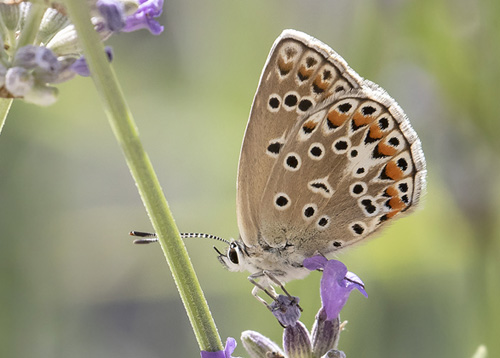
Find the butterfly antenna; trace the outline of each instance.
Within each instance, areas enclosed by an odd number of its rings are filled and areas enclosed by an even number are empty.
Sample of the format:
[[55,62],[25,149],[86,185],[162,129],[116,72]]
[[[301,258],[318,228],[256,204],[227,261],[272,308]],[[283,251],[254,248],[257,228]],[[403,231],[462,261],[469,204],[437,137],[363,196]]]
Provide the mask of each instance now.
[[128,234],[131,236],[139,237],[139,239],[136,239],[132,242],[135,244],[147,244],[157,242],[158,240],[156,233],[143,232],[137,231],[132,231]]
[[[156,233],[143,232],[137,231],[131,231],[129,234],[132,236],[139,237],[138,239],[134,240],[133,244],[147,244],[157,242],[158,240]],[[217,236],[209,234],[201,233],[180,233],[181,238],[206,238],[221,241],[227,244],[231,244],[229,241]]]
[[180,233],[181,238],[205,238],[212,239],[216,240],[221,241],[229,245],[231,243],[227,240],[222,238],[211,234],[199,233]]

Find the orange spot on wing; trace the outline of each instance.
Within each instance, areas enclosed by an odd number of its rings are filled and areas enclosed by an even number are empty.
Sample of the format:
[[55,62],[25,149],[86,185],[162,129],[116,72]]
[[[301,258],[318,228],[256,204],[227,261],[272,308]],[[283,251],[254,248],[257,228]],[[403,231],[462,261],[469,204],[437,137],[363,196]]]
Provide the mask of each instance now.
[[391,187],[388,187],[385,191],[386,194],[391,197],[394,197],[398,195],[398,190],[393,186],[389,186]]
[[375,139],[379,139],[383,137],[383,133],[377,123],[373,123],[370,127],[369,133],[369,137]]
[[314,130],[315,129],[317,124],[314,121],[310,120],[308,121],[303,124],[303,128],[305,128],[309,130],[310,131]]
[[388,162],[385,168],[385,174],[390,178],[393,180],[399,180],[403,178],[403,172],[394,161],[389,161],[391,162]]
[[375,117],[369,116],[365,116],[358,112],[357,111],[353,117],[353,118],[355,125],[358,127],[368,124],[372,123],[375,119]]
[[402,211],[403,209],[407,207],[407,203],[406,205],[399,197],[399,193],[397,189],[393,186],[389,186],[385,191],[387,195],[391,196],[387,204],[391,209],[391,211],[390,212],[386,214],[386,218],[389,219],[393,217],[398,213]]
[[394,210],[400,211],[406,207],[406,204],[397,196],[393,197],[389,200],[389,206]]
[[301,78],[306,79],[307,79],[311,76],[314,71],[314,69],[309,69],[305,67],[307,66],[302,65],[299,69],[299,73]]
[[292,69],[293,67],[293,61],[288,62],[282,57],[281,56],[278,60],[277,64],[281,74],[284,75],[288,74]]
[[385,156],[392,156],[397,153],[397,149],[384,143],[380,143],[377,145],[378,151],[379,153]]
[[315,78],[313,83],[314,85],[315,86],[321,90],[321,92],[325,91],[327,88],[329,84],[329,82],[327,81],[323,81],[321,75],[317,75]]
[[350,116],[347,114],[342,114],[335,110],[332,110],[328,115],[327,117],[329,122],[334,126],[337,127],[341,126],[348,118]]

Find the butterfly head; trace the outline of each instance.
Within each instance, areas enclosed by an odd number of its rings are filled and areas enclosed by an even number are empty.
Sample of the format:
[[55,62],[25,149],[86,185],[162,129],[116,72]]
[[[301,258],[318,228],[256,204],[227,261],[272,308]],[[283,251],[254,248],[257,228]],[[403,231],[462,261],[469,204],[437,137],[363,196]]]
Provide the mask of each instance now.
[[214,248],[218,254],[218,259],[227,270],[234,272],[249,270],[247,269],[249,256],[244,243],[240,240],[230,240],[229,244],[225,253],[220,252],[217,248]]

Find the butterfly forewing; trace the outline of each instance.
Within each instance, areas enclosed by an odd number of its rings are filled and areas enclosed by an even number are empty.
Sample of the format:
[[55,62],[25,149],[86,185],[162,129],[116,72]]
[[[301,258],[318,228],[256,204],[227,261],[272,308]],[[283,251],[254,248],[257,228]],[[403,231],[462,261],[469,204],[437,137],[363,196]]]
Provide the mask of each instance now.
[[[257,244],[261,225],[261,208],[264,192],[272,173],[285,174],[273,169],[293,128],[297,125],[299,119],[337,93],[361,87],[362,79],[349,68],[343,59],[327,46],[306,34],[291,30],[285,30],[275,43],[266,62],[255,97],[246,131],[239,162],[237,210],[240,233],[243,241],[250,246]],[[311,118],[311,125],[320,118]],[[280,179],[272,177],[272,182]]]

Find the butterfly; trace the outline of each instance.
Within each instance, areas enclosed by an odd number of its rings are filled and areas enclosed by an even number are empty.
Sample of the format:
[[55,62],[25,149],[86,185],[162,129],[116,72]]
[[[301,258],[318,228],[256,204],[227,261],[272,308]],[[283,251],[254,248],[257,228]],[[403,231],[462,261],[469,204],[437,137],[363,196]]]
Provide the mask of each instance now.
[[219,261],[231,271],[249,271],[251,279],[261,290],[307,276],[310,271],[303,267],[303,260],[317,254],[330,257],[347,247],[371,237],[389,222],[411,212],[418,204],[425,187],[426,166],[420,140],[400,106],[378,85],[361,77],[331,48],[307,34],[293,30],[285,30],[276,40],[266,61],[254,99],[240,154],[237,184],[237,216],[240,238],[231,241],[225,253],[219,252]]

